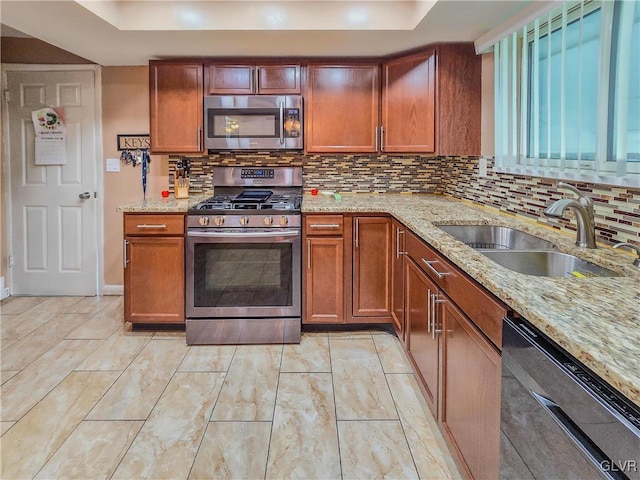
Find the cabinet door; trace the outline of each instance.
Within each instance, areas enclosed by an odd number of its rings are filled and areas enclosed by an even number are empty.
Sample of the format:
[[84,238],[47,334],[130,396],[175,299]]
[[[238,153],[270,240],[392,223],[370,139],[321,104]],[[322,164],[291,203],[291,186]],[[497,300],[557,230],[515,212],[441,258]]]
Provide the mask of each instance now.
[[436,124],[435,103],[436,82],[435,75],[435,50],[398,59],[383,64],[382,113],[382,123],[383,133],[381,139],[381,150],[387,152],[418,152],[433,153],[435,149],[435,130]]
[[437,151],[438,155],[479,155],[481,150],[482,80],[481,81],[482,60],[481,56],[475,53],[474,43],[450,43],[439,45],[438,50],[438,129],[439,133]]
[[286,94],[300,94],[301,90],[300,83],[300,65],[261,65],[256,67],[257,84],[257,89],[258,93],[275,95]]
[[392,250],[391,241],[391,219],[387,217],[355,217],[353,232],[354,236],[353,245],[353,309],[352,313],[354,317],[375,317],[390,316],[391,312],[390,302],[391,296],[391,254]]
[[437,417],[439,382],[439,335],[434,335],[431,328],[430,321],[431,316],[429,296],[438,291],[437,287],[429,278],[408,256],[405,263],[406,267],[405,300],[406,324],[407,333],[406,338],[407,349],[410,357],[413,361],[422,382],[426,396],[427,403],[435,416]]
[[208,94],[233,94],[242,95],[253,94],[255,90],[253,68],[251,65],[209,65],[207,72],[208,77],[207,86]]
[[404,315],[404,271],[405,233],[404,226],[395,220],[392,220],[392,233],[393,237],[392,244],[394,250],[392,254],[391,304],[392,308],[391,313],[395,329],[399,338],[404,341],[405,320]]
[[184,323],[184,237],[125,237],[124,303],[125,321],[144,323]]
[[308,152],[376,152],[378,148],[377,135],[379,100],[379,69],[377,64],[349,65],[323,65],[317,64],[308,66],[308,86],[306,112],[306,135]]
[[306,254],[303,260],[305,267],[305,313],[303,323],[343,323],[344,319],[343,256],[343,237],[306,237],[307,246]]
[[448,301],[443,307],[446,329],[443,338],[443,363],[442,422],[444,429],[459,451],[474,478],[498,478],[499,470],[501,374],[501,358],[499,352],[482,336],[471,322]]
[[150,136],[152,153],[179,153],[200,152],[203,116],[203,64],[174,64],[150,63],[149,71],[150,79]]

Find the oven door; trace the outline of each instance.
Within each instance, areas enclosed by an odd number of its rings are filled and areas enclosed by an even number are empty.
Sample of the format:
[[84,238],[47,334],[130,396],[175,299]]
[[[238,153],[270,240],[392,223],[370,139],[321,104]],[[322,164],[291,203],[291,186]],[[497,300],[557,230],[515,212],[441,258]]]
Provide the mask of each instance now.
[[192,229],[187,231],[186,248],[186,318],[242,318],[301,317],[301,231],[297,228],[282,229]]

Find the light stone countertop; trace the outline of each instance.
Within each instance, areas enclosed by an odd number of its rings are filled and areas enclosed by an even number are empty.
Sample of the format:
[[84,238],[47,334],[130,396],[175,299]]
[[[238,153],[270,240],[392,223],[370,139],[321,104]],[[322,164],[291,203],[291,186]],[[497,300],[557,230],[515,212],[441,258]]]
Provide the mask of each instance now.
[[[597,250],[581,249],[574,245],[576,235],[563,233],[546,226],[446,196],[428,195],[374,194],[344,194],[339,202],[332,197],[304,195],[303,213],[389,213],[428,243],[437,249],[465,272],[515,311],[527,319],[640,407],[640,269],[632,265],[633,255],[599,244]],[[500,266],[480,253],[437,228],[434,224],[489,224],[513,227],[555,243],[561,252],[569,253],[614,271],[625,276],[608,278],[550,278],[520,274]]]
[[211,196],[204,194],[191,195],[185,199],[176,199],[172,193],[168,198],[153,196],[146,199],[122,205],[116,208],[116,212],[135,213],[185,213],[194,205]]
[[[392,215],[506,304],[527,319],[640,407],[640,269],[632,265],[633,255],[601,245],[596,250],[580,249],[574,245],[575,236],[486,207],[482,207],[446,196],[432,195],[372,194],[343,194],[339,201],[327,196],[305,194],[301,210],[306,213],[386,213]],[[624,276],[609,278],[550,278],[519,274],[496,264],[485,256],[437,228],[434,224],[487,224],[509,226],[554,242],[562,252],[569,253],[615,271]],[[193,195],[186,199],[175,199],[172,194],[169,198],[152,198],[119,206],[116,211],[135,213],[185,213],[189,208],[211,195]]]

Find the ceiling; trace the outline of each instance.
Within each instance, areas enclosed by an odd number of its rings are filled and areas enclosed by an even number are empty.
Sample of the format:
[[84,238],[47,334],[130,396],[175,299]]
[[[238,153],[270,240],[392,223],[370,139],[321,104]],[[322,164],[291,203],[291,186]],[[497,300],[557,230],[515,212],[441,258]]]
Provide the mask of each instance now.
[[127,65],[146,65],[149,60],[175,57],[252,56],[381,56],[436,42],[474,41],[530,4],[532,0],[450,0],[428,1],[392,0],[354,1],[326,0],[232,0],[168,1],[74,0],[57,1],[1,0],[0,15],[4,35],[14,36],[22,33],[39,39],[104,66]]

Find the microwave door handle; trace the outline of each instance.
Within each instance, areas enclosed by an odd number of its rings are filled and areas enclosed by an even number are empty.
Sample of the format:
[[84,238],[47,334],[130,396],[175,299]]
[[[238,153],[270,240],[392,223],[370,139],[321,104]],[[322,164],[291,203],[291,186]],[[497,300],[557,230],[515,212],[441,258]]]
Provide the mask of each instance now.
[[281,119],[280,126],[280,144],[284,144],[284,126],[285,122],[284,115],[284,102],[280,102],[279,104],[280,112],[280,121]]

